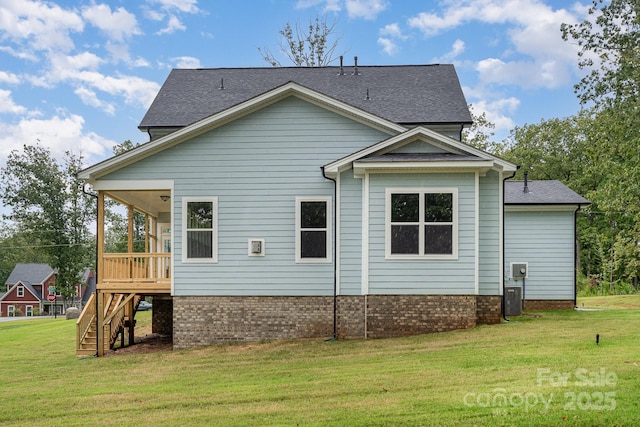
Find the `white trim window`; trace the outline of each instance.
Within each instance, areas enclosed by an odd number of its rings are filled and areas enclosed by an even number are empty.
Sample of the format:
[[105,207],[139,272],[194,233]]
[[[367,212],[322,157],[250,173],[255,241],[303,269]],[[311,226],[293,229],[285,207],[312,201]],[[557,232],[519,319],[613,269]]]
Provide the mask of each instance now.
[[182,201],[182,261],[186,263],[193,262],[212,262],[214,263],[218,261],[218,250],[217,246],[218,240],[218,202],[217,197],[185,197]]
[[15,317],[15,306],[11,305],[7,306],[7,317]]
[[296,236],[295,240],[296,260],[297,263],[323,263],[331,262],[332,258],[332,216],[331,197],[296,197]]
[[28,317],[33,317],[33,306],[28,305],[27,307],[26,305],[26,311],[25,315]]
[[17,293],[17,297],[21,298],[24,297],[24,287],[22,286],[18,286],[16,291]]
[[385,221],[385,249],[387,258],[410,259],[414,258],[443,259],[457,259],[458,255],[458,192],[457,188],[390,188],[386,190]]

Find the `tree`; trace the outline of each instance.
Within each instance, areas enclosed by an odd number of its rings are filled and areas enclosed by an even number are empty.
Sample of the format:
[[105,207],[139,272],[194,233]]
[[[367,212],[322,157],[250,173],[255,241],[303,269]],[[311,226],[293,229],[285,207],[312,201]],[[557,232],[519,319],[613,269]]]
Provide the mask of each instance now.
[[612,100],[619,101],[637,98],[639,94],[640,70],[640,3],[636,0],[594,0],[588,12],[588,19],[575,25],[562,24],[561,28],[563,40],[576,42],[581,49],[579,54],[579,68],[592,70],[575,87],[583,104],[592,101]]
[[63,165],[59,165],[48,150],[38,145],[33,146],[25,145],[22,152],[14,149],[7,158],[6,166],[0,171],[0,196],[6,206],[11,207],[11,214],[6,217],[15,224],[18,231],[32,242],[39,244],[42,251],[47,254],[49,264],[57,270],[57,292],[61,294],[66,302],[73,298],[83,270],[92,265],[94,249],[93,241],[86,225],[95,218],[95,203],[87,195],[83,193],[76,175],[82,164],[82,158],[67,151]]
[[484,111],[481,115],[474,114],[473,105],[469,105],[469,108],[473,122],[470,128],[464,129],[462,133],[462,142],[489,153],[496,155],[500,155],[504,148],[503,144],[492,141],[494,134],[495,124],[488,120]]
[[17,230],[14,224],[3,223],[0,229],[0,292],[6,291],[4,285],[15,265],[19,263],[49,263],[48,255],[42,251],[42,243],[38,240],[38,236],[21,232]]
[[[326,66],[331,64],[336,58],[334,55],[337,48],[340,37],[333,37],[336,24],[327,22],[326,18],[315,17],[315,22],[310,20],[306,33],[301,27],[298,22],[294,30],[288,21],[284,28],[279,31],[280,37],[278,43],[280,52],[286,56],[296,67],[307,67]],[[264,60],[272,66],[277,67],[282,66],[280,62],[267,46],[259,49],[258,50]]]
[[114,146],[112,148],[114,155],[119,155],[131,150],[141,145],[140,143],[133,144],[131,140],[126,140],[122,143]]

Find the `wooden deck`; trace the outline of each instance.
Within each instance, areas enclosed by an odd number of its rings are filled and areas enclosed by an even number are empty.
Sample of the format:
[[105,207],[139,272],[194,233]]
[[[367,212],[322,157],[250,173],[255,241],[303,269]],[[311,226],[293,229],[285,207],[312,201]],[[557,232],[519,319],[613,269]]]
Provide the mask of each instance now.
[[170,253],[110,253],[103,255],[102,272],[97,288],[99,292],[120,293],[155,294],[169,294],[171,289]]

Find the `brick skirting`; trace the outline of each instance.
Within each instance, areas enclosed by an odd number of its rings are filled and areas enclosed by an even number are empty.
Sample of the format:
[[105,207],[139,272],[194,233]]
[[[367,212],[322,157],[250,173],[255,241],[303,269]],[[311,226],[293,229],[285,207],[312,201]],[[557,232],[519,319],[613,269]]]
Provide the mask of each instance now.
[[575,304],[573,300],[530,300],[525,300],[524,309],[527,310],[571,310],[574,308]]
[[[327,338],[333,336],[333,297],[173,297],[173,344],[176,349],[213,344],[299,338]],[[470,328],[480,324],[500,323],[501,296],[449,295],[369,295],[365,296],[338,296],[337,301],[337,338],[385,338]]]

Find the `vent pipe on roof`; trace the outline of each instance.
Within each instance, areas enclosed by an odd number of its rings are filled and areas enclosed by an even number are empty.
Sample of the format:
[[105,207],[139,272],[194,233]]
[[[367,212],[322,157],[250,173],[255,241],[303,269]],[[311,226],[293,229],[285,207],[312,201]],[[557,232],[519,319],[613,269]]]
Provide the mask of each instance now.
[[341,76],[345,75],[345,73],[343,67],[343,57],[341,54],[339,58],[340,60],[340,70],[338,75]]
[[367,88],[366,91],[366,95],[365,100],[370,100],[369,92],[369,88]]
[[524,187],[523,192],[525,193],[529,193],[528,182],[528,171],[524,171]]
[[360,74],[358,70],[358,57],[356,56],[354,56],[354,71],[352,75],[354,75],[356,76]]
[[224,81],[223,78],[221,78],[220,83],[220,85],[218,89],[220,90],[224,90],[225,89],[224,85]]

